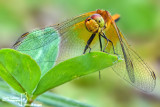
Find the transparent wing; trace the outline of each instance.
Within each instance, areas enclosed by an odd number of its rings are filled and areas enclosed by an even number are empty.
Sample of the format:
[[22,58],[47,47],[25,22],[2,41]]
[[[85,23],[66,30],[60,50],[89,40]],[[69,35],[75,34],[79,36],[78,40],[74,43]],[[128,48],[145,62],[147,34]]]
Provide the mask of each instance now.
[[[36,30],[32,32],[28,33],[26,33],[19,38],[13,47],[15,49],[23,53],[30,55],[39,65],[41,69],[42,73],[42,75],[46,73],[49,69],[53,67],[54,63],[53,61],[55,61],[58,54],[59,41],[59,37],[57,32],[54,28],[50,27],[47,28],[39,30]],[[50,62],[51,61],[53,62]]]
[[62,37],[66,33],[72,29],[73,29],[73,27],[77,26],[76,24],[83,21],[92,14],[96,13],[95,12],[95,11],[91,12],[90,12],[79,16],[68,20],[56,25],[51,26],[43,29],[37,30],[31,31],[33,32],[28,32],[22,35],[13,46],[14,49],[21,51],[29,51],[34,50],[38,48],[40,48],[52,42],[56,39],[57,39],[57,36],[55,36],[59,31],[60,35],[58,36]]
[[[85,26],[85,22],[86,18],[87,18],[93,14],[94,14],[98,11],[93,11],[68,20],[56,25],[51,26],[40,30],[36,30],[32,32],[28,33],[26,33],[20,37],[13,47],[13,48],[18,50],[24,53],[26,53],[30,55],[39,62],[47,61],[50,62],[55,62],[55,58],[56,59],[56,63],[58,63],[65,60],[82,54],[84,50],[86,44],[92,33],[88,32]],[[97,35],[96,36],[89,47],[95,47],[91,49],[93,50],[92,51],[96,50],[100,50],[99,47],[99,39]],[[51,51],[51,50],[55,50],[56,48],[56,51],[52,52],[52,53],[54,57],[50,58],[42,58],[51,54],[48,53]],[[118,17],[116,14],[113,18],[116,20]],[[56,58],[55,57],[58,53],[58,57]],[[35,56],[35,53],[39,54]],[[46,50],[49,51],[49,52],[45,52]],[[57,46],[56,44],[57,42]]]
[[[125,60],[116,64],[112,67],[115,72],[121,77],[123,78],[131,84],[136,87],[145,91],[153,91],[154,88],[156,83],[156,79],[155,74],[151,68],[141,59],[137,53],[130,48],[127,42],[123,36],[122,34],[117,27],[115,23],[110,16],[109,18],[108,16],[108,29],[106,29],[105,33],[109,39],[113,42],[115,48],[115,52],[120,55]],[[110,43],[106,50],[107,52],[108,50],[111,54],[113,51],[112,46]]]
[[22,35],[13,46],[14,49],[21,51],[31,51],[39,48],[44,46],[57,39],[58,38],[56,30],[53,30],[55,29],[51,27],[47,27],[47,28],[39,30],[36,30],[30,33],[28,33],[28,32]]
[[13,48],[23,53],[29,54],[32,58],[36,60],[40,66],[42,71],[42,76],[46,72],[51,68],[52,68],[56,61],[56,64],[67,59],[83,54],[83,51],[87,42],[86,42],[89,38],[91,35],[86,29],[84,25],[85,24],[84,22],[86,18],[95,13],[96,12],[90,12],[85,14],[84,14],[75,18],[68,20],[59,24],[55,25],[42,29],[33,31],[33,32],[28,33],[28,32],[21,36],[14,45]]

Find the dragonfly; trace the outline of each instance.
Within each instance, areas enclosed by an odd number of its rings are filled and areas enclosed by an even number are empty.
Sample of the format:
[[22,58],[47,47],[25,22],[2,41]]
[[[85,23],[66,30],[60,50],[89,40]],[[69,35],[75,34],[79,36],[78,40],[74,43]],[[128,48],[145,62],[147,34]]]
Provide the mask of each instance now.
[[127,81],[132,85],[144,91],[149,92],[153,91],[155,87],[156,83],[156,76],[154,72],[143,60],[130,46],[125,38],[117,26],[116,23],[120,16],[116,14],[112,16],[108,11],[99,9],[95,11],[89,12],[73,18],[67,20],[61,23],[53,25],[37,30],[31,31],[33,32],[28,32],[19,37],[19,38],[13,46],[13,48],[21,52],[26,53],[30,55],[40,62],[47,62],[52,63],[51,66],[53,66],[53,62],[55,62],[54,65],[55,65],[65,60],[87,53],[91,51],[101,51],[112,54],[120,55],[124,60],[112,66],[112,69],[121,77]]

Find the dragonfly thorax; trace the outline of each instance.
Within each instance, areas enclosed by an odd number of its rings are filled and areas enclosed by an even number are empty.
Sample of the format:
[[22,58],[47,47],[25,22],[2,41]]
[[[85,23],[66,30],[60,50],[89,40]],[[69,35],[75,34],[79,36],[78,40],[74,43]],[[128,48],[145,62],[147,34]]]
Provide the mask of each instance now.
[[99,29],[105,28],[105,22],[103,18],[100,14],[93,14],[92,16],[88,17],[85,21],[85,25],[88,31],[91,32],[96,33],[94,32],[98,32],[101,30]]

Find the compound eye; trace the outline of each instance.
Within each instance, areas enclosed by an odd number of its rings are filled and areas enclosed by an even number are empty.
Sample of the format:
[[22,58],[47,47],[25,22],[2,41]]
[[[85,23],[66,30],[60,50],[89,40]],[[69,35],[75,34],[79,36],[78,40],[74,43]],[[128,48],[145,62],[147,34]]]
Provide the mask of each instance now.
[[95,20],[98,24],[100,27],[101,28],[105,26],[105,22],[103,18],[100,14],[95,14],[90,17]]
[[87,29],[89,32],[93,32],[94,33],[98,31],[99,27],[98,23],[93,19],[90,17],[85,20],[85,25]]
[[99,18],[101,19],[98,19],[99,26],[102,28],[103,26],[104,28],[105,23],[103,19],[104,18]]

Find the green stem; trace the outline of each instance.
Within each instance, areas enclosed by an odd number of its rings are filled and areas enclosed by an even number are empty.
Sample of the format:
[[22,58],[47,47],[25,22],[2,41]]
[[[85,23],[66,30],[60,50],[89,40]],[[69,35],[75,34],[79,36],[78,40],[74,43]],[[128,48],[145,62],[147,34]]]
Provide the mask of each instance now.
[[25,106],[26,107],[30,107],[33,101],[34,100],[27,100],[27,102]]
[[30,107],[35,98],[30,97],[27,93],[26,98],[27,98],[27,102],[25,106],[26,107]]

